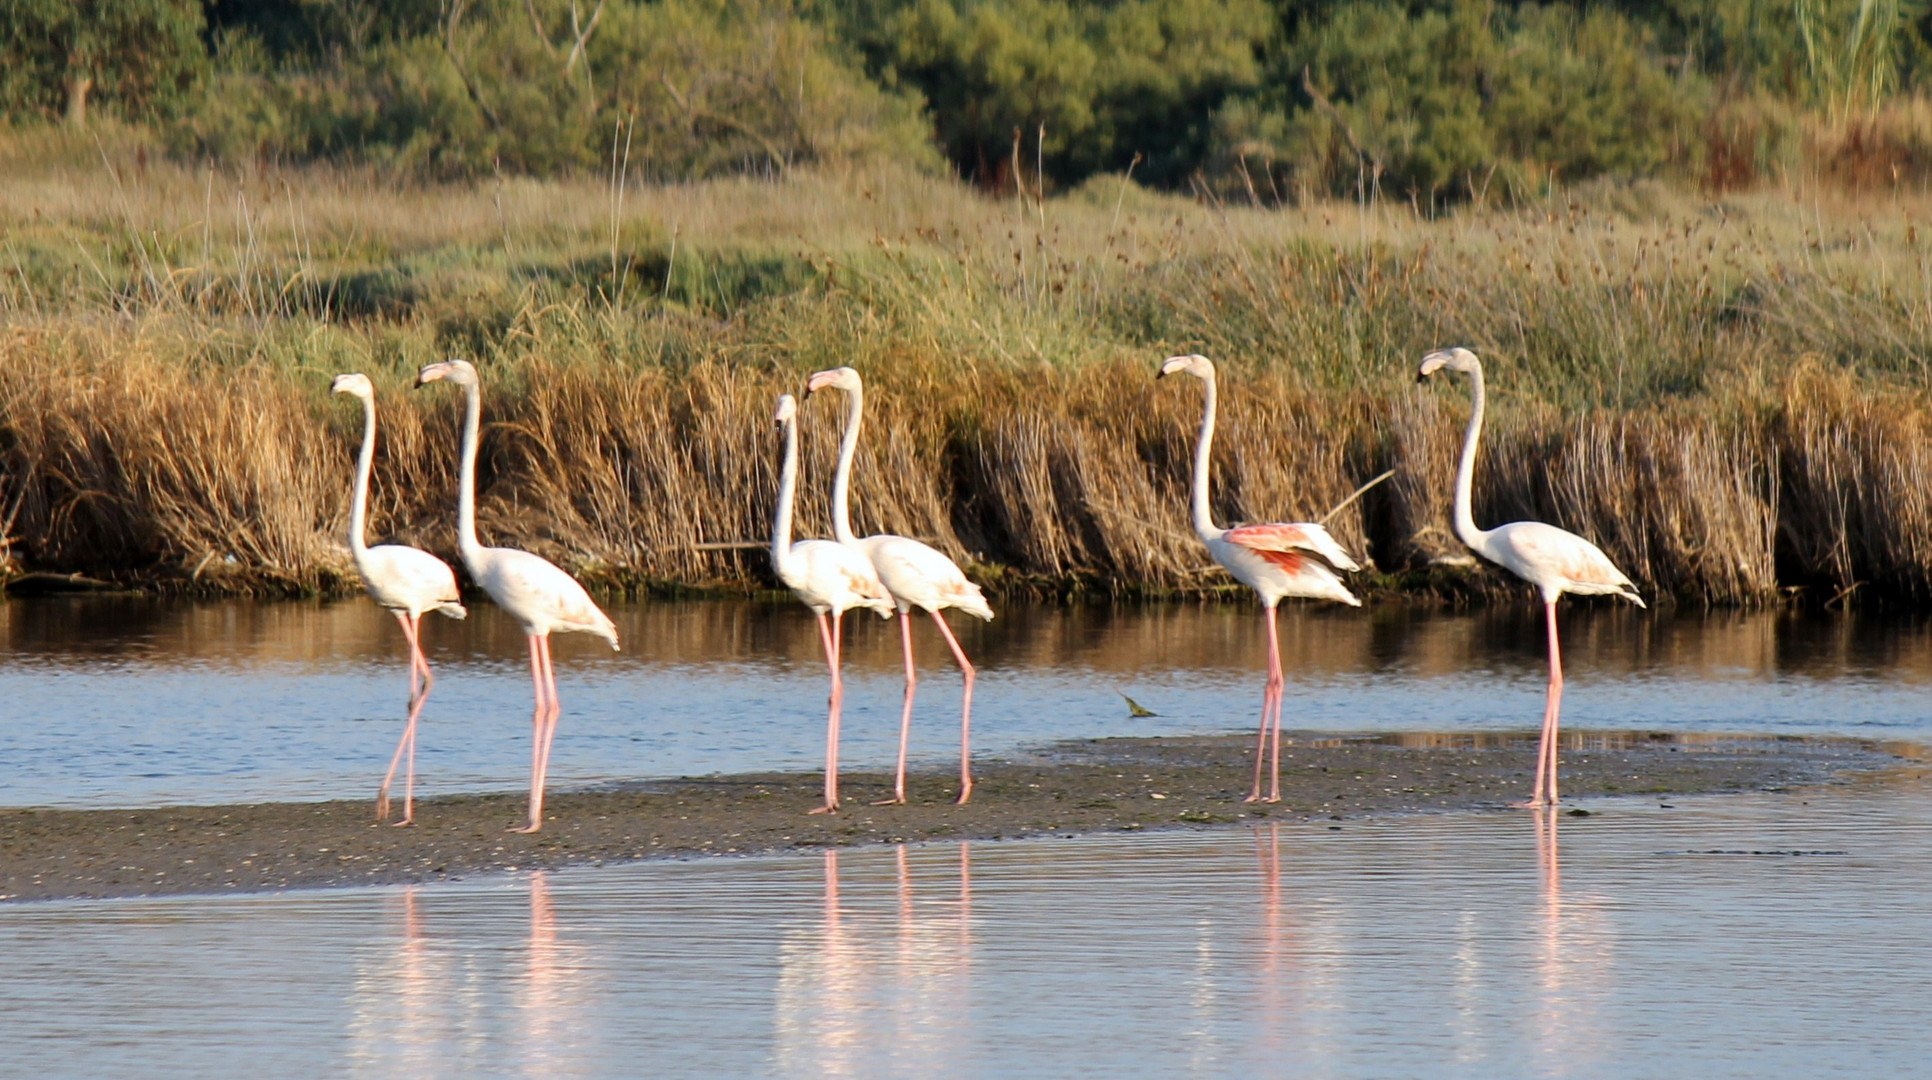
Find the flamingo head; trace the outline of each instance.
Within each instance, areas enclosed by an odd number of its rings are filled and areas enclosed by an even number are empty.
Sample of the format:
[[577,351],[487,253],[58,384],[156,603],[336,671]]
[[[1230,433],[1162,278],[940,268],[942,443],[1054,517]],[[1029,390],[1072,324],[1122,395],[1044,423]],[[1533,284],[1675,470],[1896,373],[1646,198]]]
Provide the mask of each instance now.
[[1207,357],[1197,354],[1171,356],[1162,363],[1156,377],[1157,379],[1180,373],[1190,374],[1203,380],[1211,380],[1214,376],[1214,366]]
[[1466,374],[1480,371],[1480,364],[1475,354],[1469,349],[1460,346],[1431,351],[1422,358],[1417,377],[1418,383],[1425,380],[1439,370],[1446,368]]
[[471,387],[479,385],[479,379],[475,368],[470,362],[459,359],[452,359],[447,361],[429,364],[420,369],[416,384],[418,388],[434,381],[447,380],[460,386]]
[[823,389],[831,388],[850,393],[859,391],[862,386],[861,376],[857,370],[847,365],[837,368],[820,371],[811,375],[807,381],[806,393],[808,397],[813,393]]
[[374,398],[373,385],[366,375],[359,373],[346,373],[336,375],[332,381],[330,390],[333,395],[347,393],[366,400]]
[[778,399],[777,408],[774,420],[776,425],[781,426],[793,422],[796,416],[797,406],[796,400],[791,394],[781,394]]

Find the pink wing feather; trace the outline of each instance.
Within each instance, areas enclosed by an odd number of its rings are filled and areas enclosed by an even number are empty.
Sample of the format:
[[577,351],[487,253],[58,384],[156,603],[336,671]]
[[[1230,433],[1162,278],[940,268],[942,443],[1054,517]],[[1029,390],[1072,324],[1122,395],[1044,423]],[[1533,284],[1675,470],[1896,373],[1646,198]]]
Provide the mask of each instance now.
[[1353,571],[1361,568],[1323,527],[1315,524],[1266,523],[1239,527],[1225,532],[1222,539],[1253,551],[1290,573],[1298,572],[1306,555],[1315,555],[1340,570]]

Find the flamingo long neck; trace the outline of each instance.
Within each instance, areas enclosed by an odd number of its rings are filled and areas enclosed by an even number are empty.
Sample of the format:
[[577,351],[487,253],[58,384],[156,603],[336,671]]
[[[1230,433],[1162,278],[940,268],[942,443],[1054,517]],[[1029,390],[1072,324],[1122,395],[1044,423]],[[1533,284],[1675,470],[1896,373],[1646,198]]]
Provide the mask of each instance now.
[[1193,472],[1192,513],[1194,529],[1204,542],[1218,539],[1224,532],[1213,524],[1210,508],[1209,477],[1211,470],[1211,448],[1216,424],[1217,404],[1217,390],[1215,377],[1211,374],[1205,378],[1204,414],[1198,437]]
[[783,422],[785,443],[771,544],[772,563],[781,578],[787,576],[791,563],[792,523],[798,467],[799,442],[796,421],[789,419]]
[[476,384],[465,386],[466,404],[460,464],[458,542],[461,553],[466,562],[474,566],[484,550],[477,538],[475,520],[475,474],[480,435],[480,389]]
[[1485,412],[1485,387],[1481,369],[1477,366],[1469,372],[1472,388],[1473,404],[1458,468],[1453,506],[1454,530],[1463,543],[1480,552],[1483,550],[1487,535],[1474,524],[1472,509],[1473,470]]
[[862,421],[863,387],[855,384],[847,393],[848,403],[833,491],[833,526],[835,539],[842,544],[855,543],[856,537],[851,526],[849,512],[850,482]]
[[361,446],[353,485],[349,542],[352,553],[359,557],[368,551],[365,539],[366,521],[366,507],[371,476],[376,438],[376,412],[372,397],[362,399],[365,423]]

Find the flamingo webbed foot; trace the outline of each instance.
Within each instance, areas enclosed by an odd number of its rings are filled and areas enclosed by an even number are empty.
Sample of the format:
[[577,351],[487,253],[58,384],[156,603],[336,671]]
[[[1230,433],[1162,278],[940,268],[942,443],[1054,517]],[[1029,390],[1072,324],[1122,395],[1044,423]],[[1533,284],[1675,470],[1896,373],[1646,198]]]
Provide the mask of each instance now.
[[532,834],[540,831],[541,827],[540,823],[533,823],[524,825],[511,827],[505,830],[512,833],[525,834]]
[[956,801],[955,805],[965,805],[969,802],[973,789],[973,785],[969,783],[963,787],[961,792]]
[[836,804],[829,804],[824,806],[814,808],[807,813],[814,815],[825,814],[834,814],[838,812],[839,808]]
[[903,796],[894,796],[896,797],[886,799],[873,801],[870,805],[877,806],[898,805],[902,805],[906,804],[908,800]]

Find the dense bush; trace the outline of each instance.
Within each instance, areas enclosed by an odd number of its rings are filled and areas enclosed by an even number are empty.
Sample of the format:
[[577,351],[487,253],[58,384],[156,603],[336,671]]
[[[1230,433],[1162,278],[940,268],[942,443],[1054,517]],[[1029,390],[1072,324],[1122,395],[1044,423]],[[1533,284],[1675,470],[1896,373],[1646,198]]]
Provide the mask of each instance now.
[[1366,181],[1400,193],[1477,192],[1499,178],[1507,190],[1550,176],[1568,180],[1605,173],[1644,174],[1687,151],[1706,91],[1702,81],[1665,73],[1644,30],[1613,11],[1527,4],[1510,10],[1479,0],[1453,0],[1445,7],[1416,14],[1389,2],[1352,3],[1305,27],[1281,50],[1270,81],[1274,105],[1231,110],[1223,117],[1222,138],[1240,140],[1250,153],[1283,159],[1319,188],[1346,190]]
[[487,173],[494,169],[542,174],[609,166],[614,149],[636,175],[678,180],[730,171],[779,172],[799,162],[830,161],[881,153],[930,158],[914,101],[878,88],[828,42],[825,32],[781,3],[668,0],[647,4],[616,0],[587,13],[561,4],[484,0],[467,7],[453,4],[428,31],[383,33],[362,48],[303,49],[277,57],[257,38],[231,35],[206,101],[180,129],[184,144],[220,156],[252,153],[285,158],[358,158],[432,176]]
[[1213,111],[1230,96],[1254,90],[1260,83],[1258,56],[1272,31],[1271,14],[1262,0],[1124,0],[1106,5],[1062,0],[916,0],[855,33],[884,83],[917,89],[929,103],[938,141],[959,172],[988,186],[1006,186],[1017,130],[1025,147],[1022,157],[1029,173],[1043,155],[1045,168],[1058,180],[1071,181],[1100,170],[1125,170],[1139,153],[1147,160],[1141,176],[1158,183],[1176,183],[1210,150]]

